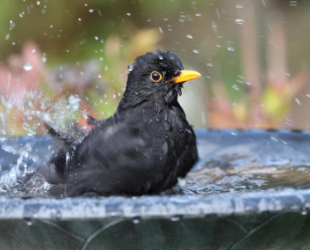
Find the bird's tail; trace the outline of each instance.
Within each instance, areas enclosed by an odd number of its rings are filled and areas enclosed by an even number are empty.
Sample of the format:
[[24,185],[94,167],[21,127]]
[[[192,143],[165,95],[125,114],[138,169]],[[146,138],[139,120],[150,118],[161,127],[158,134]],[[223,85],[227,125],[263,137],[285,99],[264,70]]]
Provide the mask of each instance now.
[[53,128],[49,125],[50,124],[45,123],[45,127],[48,134],[55,138],[59,138],[60,136],[60,134]]
[[45,123],[46,130],[48,134],[54,138],[58,144],[61,144],[61,147],[68,146],[72,144],[75,140],[75,138],[73,136],[68,133],[62,133],[57,131],[52,127],[49,124]]

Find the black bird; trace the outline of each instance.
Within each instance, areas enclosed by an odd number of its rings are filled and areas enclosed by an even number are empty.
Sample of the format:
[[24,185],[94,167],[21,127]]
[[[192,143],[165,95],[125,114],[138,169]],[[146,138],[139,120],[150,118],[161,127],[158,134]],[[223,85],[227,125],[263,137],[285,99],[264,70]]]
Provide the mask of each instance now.
[[61,145],[60,149],[52,158],[49,164],[39,167],[38,172],[44,176],[47,182],[53,184],[49,191],[51,195],[62,195],[70,197],[81,195],[89,191],[105,196],[114,195],[130,195],[157,194],[170,188],[176,184],[179,177],[185,177],[197,160],[196,138],[192,126],[188,123],[184,112],[178,101],[178,95],[182,94],[181,90],[184,82],[201,76],[197,71],[183,70],[183,65],[177,56],[171,51],[156,50],[138,57],[133,64],[128,67],[129,71],[126,89],[122,99],[114,115],[108,119],[104,120],[89,119],[89,123],[95,126],[87,135],[76,140],[67,135],[60,134],[47,125],[47,130]]

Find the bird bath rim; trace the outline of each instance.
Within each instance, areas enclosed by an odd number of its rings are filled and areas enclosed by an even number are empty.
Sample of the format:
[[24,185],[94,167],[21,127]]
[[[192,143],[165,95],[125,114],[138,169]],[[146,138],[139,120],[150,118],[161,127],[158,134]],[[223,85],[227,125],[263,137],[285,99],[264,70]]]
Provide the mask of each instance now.
[[233,215],[244,215],[259,214],[265,212],[304,212],[309,210],[310,206],[310,190],[292,190],[291,189],[278,192],[226,193],[228,194],[214,194],[207,196],[194,196],[190,195],[172,196],[146,196],[135,198],[129,198],[117,196],[105,198],[101,197],[97,198],[83,198],[85,197],[60,199],[44,198],[23,199],[21,198],[0,198],[0,220],[14,219],[59,220],[95,220],[115,218],[126,219],[140,218],[145,219],[180,217],[185,218],[198,218],[210,215],[226,216]]

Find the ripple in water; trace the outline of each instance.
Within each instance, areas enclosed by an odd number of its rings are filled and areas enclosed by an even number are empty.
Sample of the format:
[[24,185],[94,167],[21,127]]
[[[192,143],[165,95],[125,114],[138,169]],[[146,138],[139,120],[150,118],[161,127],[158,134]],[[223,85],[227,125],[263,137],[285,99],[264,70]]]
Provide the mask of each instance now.
[[304,189],[309,188],[310,178],[310,167],[306,161],[294,161],[286,159],[268,156],[234,155],[225,155],[220,158],[202,161],[190,172],[186,178],[186,185],[179,184],[176,189],[178,193],[189,194],[206,194],[232,192],[251,192],[267,190],[272,191],[280,190],[288,188]]

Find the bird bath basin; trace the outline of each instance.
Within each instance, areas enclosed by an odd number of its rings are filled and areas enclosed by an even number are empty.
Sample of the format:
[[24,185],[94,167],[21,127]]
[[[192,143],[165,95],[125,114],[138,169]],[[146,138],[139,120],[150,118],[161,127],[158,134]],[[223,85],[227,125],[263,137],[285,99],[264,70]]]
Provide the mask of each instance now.
[[40,176],[36,176],[33,181],[23,187],[16,185],[16,175],[21,175],[25,170],[34,168],[47,161],[54,147],[53,141],[48,137],[1,138],[0,153],[0,242],[1,250],[10,249],[156,249],[280,249],[310,249],[310,215],[308,211],[310,207],[310,168],[308,163],[310,156],[310,133],[306,131],[280,130],[276,131],[254,130],[243,131],[235,130],[196,130],[200,161],[184,180],[180,180],[173,192],[155,196],[133,197],[97,197],[93,194],[71,199],[58,199],[45,196],[48,186]]

